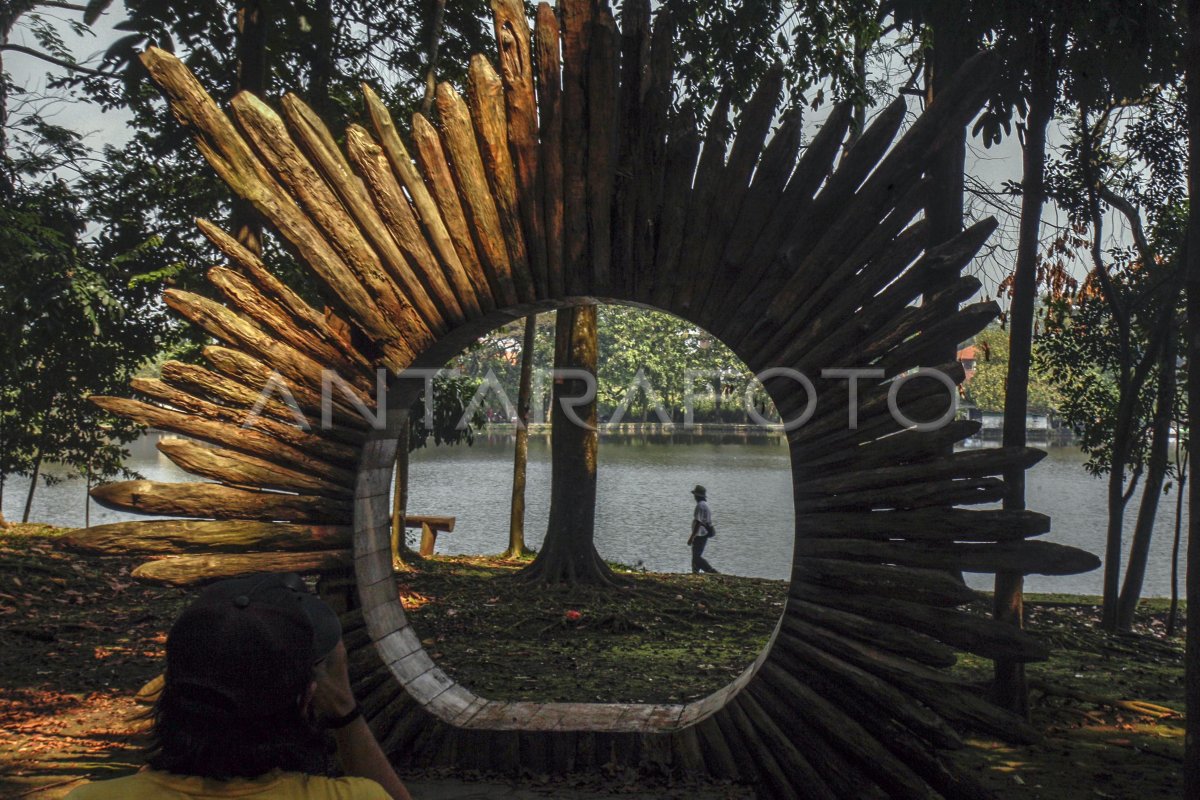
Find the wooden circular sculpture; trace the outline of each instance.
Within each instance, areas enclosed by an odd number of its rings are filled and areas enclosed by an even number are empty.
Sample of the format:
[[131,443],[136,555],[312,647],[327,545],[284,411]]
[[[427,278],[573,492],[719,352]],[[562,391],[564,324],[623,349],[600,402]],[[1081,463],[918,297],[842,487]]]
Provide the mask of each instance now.
[[[471,60],[466,100],[447,83],[437,88],[438,126],[417,114],[406,142],[374,92],[364,89],[374,131],[351,125],[343,146],[300,99],[285,96],[281,115],[250,94],[235,97],[229,117],[173,55],[151,49],[143,61],[210,164],[237,194],[251,202],[325,287],[333,310],[312,309],[218,226],[199,224],[228,262],[209,273],[225,303],[170,289],[167,304],[222,343],[205,349],[208,368],[168,362],[160,379],[135,382],[145,401],[95,398],[111,411],[190,438],[161,442],[167,458],[210,483],[125,482],[98,488],[95,497],[113,507],[192,520],[121,523],[78,533],[80,546],[175,555],[139,567],[141,578],[186,583],[261,569],[355,570],[361,614],[349,618],[357,690],[384,746],[399,763],[535,773],[619,764],[753,782],[770,798],[979,798],[988,794],[938,751],[962,746],[960,731],[973,730],[1023,743],[1039,738],[1034,730],[946,674],[957,650],[1024,661],[1046,657],[1044,648],[1024,633],[957,608],[979,597],[946,571],[1071,573],[1097,566],[1092,555],[1028,539],[1049,529],[1049,519],[1037,513],[958,508],[1002,498],[1004,469],[1029,467],[1042,454],[1021,448],[951,453],[979,425],[959,420],[932,432],[903,428],[889,409],[889,383],[862,382],[857,427],[848,426],[846,379],[820,379],[822,368],[877,367],[890,379],[926,364],[963,381],[961,365],[937,361],[998,314],[992,301],[963,306],[980,284],[961,273],[995,226],[987,219],[945,242],[929,242],[923,221],[925,157],[972,119],[987,94],[991,61],[979,55],[897,141],[907,106],[898,98],[842,153],[851,110],[840,106],[802,152],[799,114],[788,114],[769,137],[781,91],[781,74],[767,74],[731,133],[721,104],[702,138],[694,121],[672,114],[672,24],[664,13],[651,24],[648,0],[628,2],[619,32],[610,12],[588,0],[564,0],[560,15],[542,3],[532,36],[520,0],[494,0],[500,73],[481,55]],[[517,315],[597,299],[659,307],[700,324],[727,342],[753,371],[789,367],[812,377],[819,399],[810,421],[789,433],[797,517],[789,603],[767,649],[735,682],[704,700],[678,706],[509,703],[482,699],[444,674],[423,650],[399,603],[388,551],[388,490],[401,412],[388,413],[384,430],[371,429],[376,371],[440,364],[473,337]],[[948,404],[944,385],[914,379],[895,400],[910,419],[936,419]],[[785,419],[809,403],[801,385],[781,378],[767,386]],[[319,425],[324,368],[340,374],[328,428]],[[301,428],[280,387],[286,387],[310,426]],[[272,400],[243,428],[265,388]],[[405,392],[395,391],[388,405],[407,408]]]

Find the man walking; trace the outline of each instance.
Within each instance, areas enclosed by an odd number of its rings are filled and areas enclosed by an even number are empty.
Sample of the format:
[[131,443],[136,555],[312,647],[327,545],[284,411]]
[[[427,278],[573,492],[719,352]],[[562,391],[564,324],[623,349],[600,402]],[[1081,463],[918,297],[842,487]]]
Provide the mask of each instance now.
[[703,553],[709,538],[715,536],[715,529],[712,523],[711,512],[707,503],[706,490],[703,485],[696,485],[692,492],[696,505],[692,523],[691,534],[687,542],[692,548],[692,570],[693,574],[701,572],[718,573],[703,557]]

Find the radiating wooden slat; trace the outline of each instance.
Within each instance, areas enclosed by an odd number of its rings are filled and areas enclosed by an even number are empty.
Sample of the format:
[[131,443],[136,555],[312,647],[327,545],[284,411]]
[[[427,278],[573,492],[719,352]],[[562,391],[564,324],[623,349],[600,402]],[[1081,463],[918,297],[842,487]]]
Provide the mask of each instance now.
[[545,240],[547,288],[550,296],[562,296],[565,292],[564,262],[565,258],[565,209],[563,193],[562,131],[563,119],[560,52],[561,40],[557,15],[548,3],[543,2],[538,4],[535,31],[537,55],[537,100],[540,118],[539,171],[537,184],[522,205],[524,210],[526,203],[536,203],[540,197]]
[[323,550],[307,552],[237,554],[190,555],[172,556],[140,565],[132,570],[131,576],[138,580],[184,587],[198,585],[222,579],[266,572],[281,572],[314,573],[345,568],[352,565],[353,559],[349,550]]
[[[514,278],[514,269],[500,220],[499,213],[486,176],[469,110],[465,102],[451,84],[443,82],[437,86],[436,101],[443,144],[466,216],[467,224],[473,233],[478,253],[499,305],[515,306],[518,296],[517,282]],[[529,296],[529,287],[522,285],[521,289]]]
[[90,552],[113,554],[135,554],[244,553],[269,550],[286,552],[349,548],[353,530],[347,525],[314,526],[249,520],[225,520],[217,521],[169,520],[112,523],[73,531],[67,541],[69,546]]
[[[548,286],[547,254],[543,242],[547,242],[542,204],[538,136],[538,118],[540,95],[535,93],[531,37],[524,5],[520,0],[493,0],[492,5],[498,50],[498,70],[505,86],[508,138],[516,170],[525,240],[528,245],[533,275],[540,291],[544,292]],[[538,8],[539,28],[544,13]]]
[[612,217],[614,184],[618,158],[617,125],[620,103],[618,32],[611,11],[601,7],[592,25],[587,83],[588,103],[587,185],[591,278],[591,284],[599,291],[611,293],[613,288],[612,271]]
[[439,136],[433,125],[420,113],[413,115],[412,135],[417,161],[439,209],[441,217],[451,238],[459,260],[465,268],[477,295],[488,298],[486,304],[481,300],[481,306],[490,309],[504,302],[499,286],[492,284],[493,276],[489,276],[478,251]]
[[457,258],[447,262],[440,261],[434,253],[433,246],[420,227],[416,214],[401,186],[382,147],[377,144],[366,129],[352,124],[346,131],[347,151],[354,166],[367,185],[372,199],[389,231],[431,296],[436,297],[446,319],[455,323],[480,315],[478,300]]
[[457,322],[462,320],[462,312],[455,298],[447,293],[430,292],[417,276],[416,271],[389,230],[360,178],[356,175],[328,129],[318,115],[295,94],[285,94],[282,103],[288,127],[338,197],[368,243],[378,256],[379,261],[430,330],[444,333],[448,319]]
[[201,419],[235,426],[273,439],[281,445],[345,468],[354,468],[358,462],[359,448],[324,436],[320,429],[306,430],[294,421],[283,422],[238,408],[231,408],[201,398],[176,388],[159,379],[135,378],[130,385],[135,391],[171,408]]
[[468,74],[468,94],[471,117],[478,140],[478,145],[499,214],[505,242],[508,247],[519,298],[524,302],[531,302],[546,295],[545,275],[541,275],[541,287],[537,283],[538,279],[532,268],[523,230],[517,177],[509,147],[503,81],[485,57],[478,54],[472,57]]
[[345,524],[351,522],[352,510],[349,503],[322,496],[247,490],[219,484],[198,482],[188,483],[167,483],[144,480],[134,480],[104,484],[91,489],[90,496],[104,507],[142,514],[206,519],[305,522],[335,522]]
[[213,447],[185,439],[165,439],[158,442],[157,447],[169,459],[182,469],[205,478],[234,486],[316,494],[337,498],[350,497],[353,488],[324,478],[278,465],[234,450]]
[[386,107],[375,92],[364,84],[362,88],[367,108],[380,143],[395,175],[407,193],[430,239],[431,245],[447,268],[448,276],[463,309],[479,308],[486,312],[495,305],[484,283],[472,283],[482,274],[475,271],[473,262],[460,258],[460,250],[448,226],[454,221],[443,218],[442,211],[406,148]]

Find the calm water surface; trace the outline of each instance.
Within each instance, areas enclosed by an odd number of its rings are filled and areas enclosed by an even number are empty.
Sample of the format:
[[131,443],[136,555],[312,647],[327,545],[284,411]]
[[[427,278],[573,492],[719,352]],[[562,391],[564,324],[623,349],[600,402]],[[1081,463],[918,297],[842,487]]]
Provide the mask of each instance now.
[[[691,489],[697,482],[707,487],[718,533],[705,554],[720,571],[780,579],[788,577],[793,519],[787,454],[783,445],[768,439],[722,443],[709,439],[687,443],[607,438],[601,442],[596,543],[603,557],[660,571],[688,571],[691,551],[684,545],[690,531]],[[512,442],[508,435],[479,439],[472,447],[430,447],[413,454],[410,511],[457,516],[457,530],[438,539],[439,553],[495,553],[506,545],[511,485]],[[1052,515],[1054,528],[1044,539],[1077,546],[1102,555],[1105,523],[1105,482],[1085,473],[1083,456],[1072,447],[1058,447],[1028,473],[1028,507]],[[548,514],[550,465],[548,440],[531,438],[527,494],[527,540],[534,548],[542,542]],[[81,480],[71,480],[37,490],[31,520],[75,528],[84,524],[85,488]],[[1175,502],[1173,493],[1161,502],[1144,595],[1168,596]],[[149,479],[170,481],[191,480],[153,447],[159,436],[152,434],[132,445],[129,467]],[[1064,577],[1029,576],[1028,590],[1098,594],[1102,584],[1099,570],[1085,575]],[[20,519],[26,482],[12,479],[3,498],[3,513],[8,520]],[[91,505],[91,524],[139,518]],[[990,575],[967,576],[976,588],[990,587]],[[1131,530],[1136,509],[1131,508],[1126,526]]]

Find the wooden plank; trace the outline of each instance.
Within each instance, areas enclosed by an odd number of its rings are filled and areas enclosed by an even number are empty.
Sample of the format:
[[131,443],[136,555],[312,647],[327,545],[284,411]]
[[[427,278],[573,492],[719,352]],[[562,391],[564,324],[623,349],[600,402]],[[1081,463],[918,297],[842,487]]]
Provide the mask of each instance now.
[[365,83],[362,88],[366,105],[381,146],[395,175],[407,193],[430,239],[431,245],[447,269],[449,279],[464,308],[479,308],[486,313],[494,307],[489,293],[481,289],[487,284],[473,282],[478,276],[471,269],[471,262],[460,259],[458,246],[449,228],[450,221],[443,218],[442,211],[413,160],[405,147],[389,111],[375,92]]
[[719,181],[721,188],[720,196],[709,207],[707,224],[695,269],[698,285],[695,304],[701,319],[716,316],[716,311],[726,302],[724,281],[717,287],[721,266],[721,259],[744,201],[750,189],[751,180],[773,122],[783,88],[783,72],[781,66],[773,66],[761,79],[753,95],[739,116],[738,127],[729,150],[728,158]]
[[286,284],[267,269],[258,256],[246,248],[236,239],[208,220],[196,219],[197,228],[273,303],[277,305],[313,336],[318,338],[337,354],[329,359],[331,363],[345,362],[361,370],[374,373],[371,362],[352,345],[344,321],[335,319],[311,306]]
[[342,485],[317,476],[278,465],[237,451],[212,447],[184,439],[163,439],[156,446],[176,465],[188,472],[226,484],[254,489],[266,489],[316,494],[337,498],[347,498],[353,494],[352,485]]
[[587,261],[590,253],[587,198],[588,130],[586,78],[592,18],[595,10],[592,0],[559,0],[559,11],[562,23],[563,141],[564,207],[564,262],[566,290],[572,295],[584,295],[590,290],[591,277]]
[[481,306],[490,310],[503,302],[498,286],[492,285],[477,248],[439,136],[433,125],[420,113],[413,115],[412,137],[416,151],[417,161],[440,210],[441,217],[450,235],[459,259],[470,278],[474,290],[481,299]]
[[[162,297],[168,306],[219,340],[271,364],[277,372],[289,381],[313,387],[319,391],[324,379],[324,366],[288,345],[269,335],[256,325],[234,313],[223,305],[196,294],[175,289],[167,289]],[[373,404],[369,396],[351,384],[346,387],[365,406]]]
[[169,483],[144,480],[135,480],[103,484],[93,488],[89,494],[95,501],[108,508],[142,514],[206,519],[341,523],[348,523],[352,517],[352,508],[349,502],[321,496],[247,490],[219,484],[199,482]]
[[459,323],[480,314],[478,301],[465,274],[453,274],[462,269],[456,256],[451,262],[441,262],[435,253],[433,245],[422,230],[415,211],[399,181],[384,150],[363,127],[353,123],[346,130],[346,145],[351,162],[365,183],[386,227],[448,323]]
[[365,286],[331,246],[322,232],[282,188],[225,115],[178,58],[153,46],[140,57],[154,81],[166,92],[176,116],[194,128],[201,153],[224,181],[266,217],[348,310],[353,320],[372,336],[384,351],[391,368],[398,369],[408,365],[414,355],[402,332],[386,315]]
[[1050,530],[1051,519],[1044,514],[1028,511],[949,509],[860,513],[826,513],[797,516],[796,527],[806,537],[897,539],[938,542],[961,541],[976,541],[983,542],[1016,540],[1042,534]]
[[233,99],[232,106],[238,123],[258,153],[298,201],[307,219],[314,223],[312,234],[327,242],[332,250],[337,253],[349,274],[354,276],[369,293],[396,337],[418,351],[432,343],[434,333],[402,288],[383,266],[382,259],[360,231],[351,214],[290,135],[282,118],[252,93],[242,92]]
[[944,572],[907,567],[867,564],[799,556],[795,561],[792,572],[793,584],[820,586],[832,592],[865,595],[891,599],[905,599],[936,606],[954,606],[978,600],[981,596]]
[[1019,574],[1070,575],[1091,571],[1101,566],[1099,557],[1080,549],[1050,542],[1024,541],[992,543],[954,543],[888,542],[860,539],[805,539],[796,541],[796,553],[800,555],[953,570],[985,573],[1010,572]]
[[1049,657],[1049,652],[1046,646],[1029,634],[1009,624],[955,609],[934,608],[924,604],[896,598],[886,603],[878,603],[868,598],[832,593],[812,587],[797,586],[792,589],[793,596],[815,603],[874,619],[901,629],[925,634],[958,649],[988,658],[1009,658],[1020,661],[1042,661]]
[[217,521],[167,520],[121,522],[74,530],[65,540],[70,547],[94,553],[123,554],[249,553],[271,551],[306,551],[349,548],[354,533],[349,525],[314,526],[247,520],[226,519]]
[[617,125],[620,103],[618,34],[612,12],[602,6],[594,20],[591,33],[587,84],[588,98],[587,186],[591,276],[591,285],[598,291],[611,292],[613,287],[612,272],[612,218],[614,186],[618,156]]
[[208,420],[186,413],[163,408],[139,401],[105,396],[91,396],[91,402],[108,412],[136,421],[140,424],[189,436],[248,454],[296,472],[304,472],[341,485],[350,486],[354,481],[354,471],[334,465],[299,450],[259,431],[232,424]]
[[496,204],[491,192],[470,114],[465,102],[451,84],[443,82],[437,86],[436,105],[441,125],[442,141],[469,226],[475,236],[476,248],[499,304],[509,307],[516,304],[518,295],[513,266]]
[[[543,242],[549,244],[543,219],[542,190],[539,161],[538,118],[540,94],[535,97],[531,36],[524,4],[519,0],[491,0],[498,51],[498,67],[505,89],[508,139],[516,170],[521,211],[533,274],[540,292],[544,296],[548,285],[547,256]],[[538,9],[539,26],[542,19],[542,10]]]
[[333,190],[388,273],[429,329],[437,334],[447,329],[446,312],[458,317],[459,311],[453,297],[439,297],[429,292],[404,254],[382,218],[363,182],[356,174],[320,117],[296,95],[289,93],[284,95],[282,103],[288,127]]
[[558,18],[553,8],[546,1],[538,4],[536,20],[537,74],[537,101],[540,118],[540,136],[539,153],[540,163],[539,182],[532,196],[541,199],[546,251],[547,289],[551,297],[562,297],[565,291],[564,263],[565,255],[565,209],[563,193],[562,131],[563,119],[560,50],[561,42]]
[[251,414],[243,409],[225,407],[180,390],[158,379],[135,378],[130,382],[134,391],[182,412],[207,420],[233,425],[271,438],[287,446],[333,464],[352,469],[358,465],[360,448],[327,438],[322,430],[306,430],[293,421],[285,423],[257,414]]
[[495,201],[513,269],[513,274],[519,299],[524,302],[532,302],[546,294],[544,274],[540,293],[537,278],[533,272],[524,235],[516,170],[509,148],[503,81],[485,57],[476,53],[471,59],[468,75],[468,98],[471,117],[478,140],[479,149]]
[[[270,400],[278,396],[283,401],[294,400],[297,407],[311,414],[320,415],[322,401],[322,386],[320,382],[313,383],[309,377],[286,377],[268,367],[261,361],[239,350],[210,344],[202,350],[203,356],[217,373],[253,392],[255,397],[248,407],[256,407],[259,397],[265,396]],[[353,403],[345,391],[340,390],[332,393],[330,406],[332,427],[328,431],[354,443],[360,442],[364,431],[371,427],[371,423]],[[241,393],[230,386],[220,387],[214,382],[211,389],[220,392],[220,397],[230,396],[232,404]],[[367,398],[364,407],[370,415],[374,413],[376,405],[374,398]],[[277,391],[266,392],[271,381],[282,382]],[[290,416],[280,416],[286,421],[299,421]],[[363,402],[352,390],[349,394]],[[164,366],[164,379],[169,372]]]
[[348,568],[354,563],[350,550],[324,550],[309,552],[198,555],[171,556],[143,564],[133,569],[130,576],[140,581],[183,587],[195,586],[223,579],[266,572],[295,572],[305,574]]

